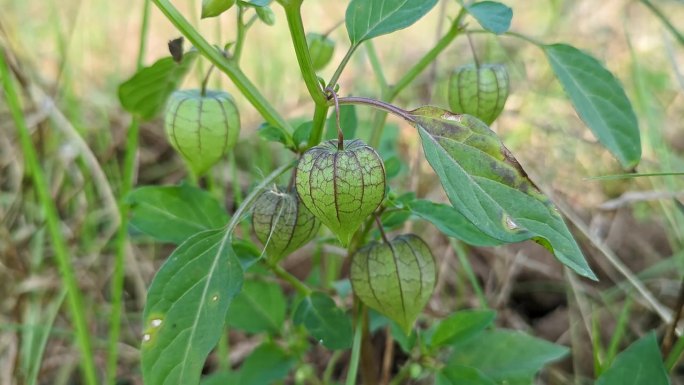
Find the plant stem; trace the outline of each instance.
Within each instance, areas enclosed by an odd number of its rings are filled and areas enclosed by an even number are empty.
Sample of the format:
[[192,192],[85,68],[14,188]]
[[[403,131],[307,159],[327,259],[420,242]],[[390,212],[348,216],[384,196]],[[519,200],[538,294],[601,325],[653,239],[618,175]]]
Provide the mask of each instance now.
[[476,51],[474,44],[472,40],[471,35],[470,33],[466,33],[467,38],[472,54],[475,65],[475,68],[478,69],[480,68],[480,64]]
[[404,110],[391,104],[381,101],[373,99],[362,97],[344,97],[338,99],[339,104],[356,104],[367,105],[380,110],[394,114],[410,122],[414,122],[415,120],[411,115],[409,111]]
[[243,7],[238,5],[237,10],[237,35],[235,47],[233,53],[233,59],[238,67],[243,49],[246,33],[246,28],[244,22],[243,16],[244,12]]
[[356,322],[355,329],[353,341],[352,350],[347,377],[345,384],[348,385],[353,385],[356,383],[356,379],[358,370],[362,340],[363,329],[362,325],[362,316],[360,311]]
[[467,257],[467,254],[461,242],[452,239],[451,242],[452,246],[455,250],[459,260],[461,264],[472,287],[472,288],[480,302],[480,306],[484,309],[489,308],[487,300],[481,287],[477,280],[477,278],[471,265]]
[[375,220],[379,231],[384,242],[389,245],[390,243],[387,236],[385,232],[379,215],[376,214],[375,216]]
[[372,40],[368,40],[365,44],[365,46],[371,66],[376,77],[378,81],[382,91],[389,89],[389,85],[388,84],[383,70]]
[[684,45],[684,34],[677,30],[671,22],[660,9],[655,6],[650,0],[641,0],[642,3],[653,12],[656,16],[674,36],[681,45]]
[[220,70],[226,74],[245,97],[263,117],[266,121],[281,130],[287,141],[286,146],[294,148],[294,144],[290,133],[293,131],[291,126],[260,93],[253,83],[248,79],[235,62],[227,59],[206,40],[180,13],[168,0],[152,0],[167,18],[199,51],[203,55]]
[[[395,85],[384,89],[381,94],[386,102],[391,103],[398,95],[402,91],[421,73],[433,62],[439,54],[441,54],[462,31],[461,23],[466,14],[465,8],[462,8],[446,34],[437,42],[433,48],[429,51],[411,68],[400,79]],[[385,113],[377,114],[373,122],[371,137],[369,143],[373,147],[379,146],[387,116]]]
[[5,93],[5,98],[17,129],[28,174],[32,176],[40,204],[43,209],[48,230],[50,234],[61,277],[66,287],[70,313],[75,329],[77,342],[81,354],[80,361],[85,384],[90,385],[97,385],[98,383],[87,322],[85,315],[86,311],[83,305],[82,294],[76,280],[67,244],[62,233],[60,219],[45,176],[42,171],[39,159],[24,118],[22,109],[15,85],[6,62],[4,50],[0,49],[0,73]]
[[329,107],[328,105],[320,105],[316,104],[315,107],[312,126],[312,130],[308,140],[307,147],[312,147],[316,145],[321,142],[322,138],[328,111]]
[[314,69],[309,50],[306,38],[301,15],[301,10],[302,0],[295,0],[283,5],[285,12],[297,59],[305,84],[310,95],[316,105],[327,104],[327,98]]
[[352,45],[347,52],[330,80],[326,88],[335,88],[340,77],[342,72],[350,60],[352,55],[355,51],[359,45]]
[[280,278],[284,280],[290,284],[296,291],[304,296],[309,296],[312,292],[312,290],[297,278],[289,273],[278,264],[267,264],[268,267]]
[[465,8],[462,8],[446,34],[438,41],[436,45],[421,58],[391,89],[388,102],[390,102],[421,73],[429,66],[442,51],[448,47],[455,38],[462,32],[461,23],[466,14]]
[[335,91],[328,87],[325,91],[331,95],[334,103],[336,119],[336,125],[338,137],[338,150],[343,152],[344,148],[344,135],[341,127],[340,120],[340,110],[338,97]]
[[[118,361],[118,341],[120,336],[121,316],[123,305],[123,295],[125,275],[125,259],[128,243],[127,233],[128,229],[128,215],[129,207],[124,200],[133,187],[136,164],[136,156],[138,152],[139,131],[140,123],[137,117],[133,117],[127,133],[126,150],[124,159],[122,181],[119,194],[119,204],[120,222],[116,240],[114,267],[111,284],[112,306],[109,323],[109,331],[107,358],[106,384],[115,384]],[[150,0],[144,0],[138,53],[136,65],[138,71],[143,67],[149,27],[150,9]]]

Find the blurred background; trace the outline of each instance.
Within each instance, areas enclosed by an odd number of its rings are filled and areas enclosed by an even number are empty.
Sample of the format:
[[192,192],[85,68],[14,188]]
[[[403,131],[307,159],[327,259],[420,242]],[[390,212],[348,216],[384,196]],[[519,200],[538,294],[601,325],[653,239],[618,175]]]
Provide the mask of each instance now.
[[[618,329],[620,349],[654,328],[662,337],[676,308],[684,269],[684,177],[662,176],[604,180],[592,177],[627,173],[596,140],[575,113],[539,48],[514,37],[472,34],[479,61],[505,64],[511,77],[511,94],[502,115],[492,126],[532,178],[557,203],[601,282],[594,283],[572,276],[547,252],[532,242],[494,248],[457,247],[428,224],[411,224],[432,246],[440,268],[439,284],[427,312],[439,317],[459,308],[478,307],[478,301],[468,283],[460,258],[469,259],[491,306],[498,311],[497,325],[522,330],[572,348],[572,356],[554,366],[538,381],[545,384],[584,383],[594,377],[593,344],[607,345]],[[116,87],[135,72],[143,8],[143,1],[0,0],[0,44],[19,75],[25,115],[60,215],[80,287],[84,292],[89,327],[95,340],[95,361],[104,366],[108,316],[111,310],[109,284],[112,272],[115,203],[110,198],[118,197],[129,116],[120,106]],[[565,0],[503,1],[515,11],[511,30],[548,43],[565,42],[593,54],[621,80],[639,118],[644,154],[637,173],[684,172],[684,2],[680,0]],[[30,177],[26,173],[16,131],[4,99],[0,94],[0,384],[26,384],[26,372],[38,369],[40,384],[77,384],[79,356],[64,300],[63,286]],[[275,4],[276,25],[254,24],[247,39],[241,66],[260,90],[287,119],[309,119],[314,110],[298,70],[282,9]],[[235,154],[214,169],[214,178],[225,190],[226,206],[232,209],[236,192],[243,195],[255,181],[292,155],[259,139],[256,130],[263,120],[225,77],[216,70],[209,83],[234,95],[241,112],[242,132]],[[127,262],[124,324],[122,328],[118,379],[120,384],[140,384],[138,348],[145,288],[172,247],[134,240]],[[397,79],[433,45],[459,11],[458,2],[442,0],[429,15],[410,28],[373,40],[389,82]],[[136,185],[176,184],[186,178],[186,169],[165,139],[161,118],[142,124]],[[461,36],[394,103],[408,110],[428,103],[447,108],[446,87],[451,70],[474,60],[467,39]],[[404,167],[392,187],[437,200],[446,200],[437,179],[424,160],[415,128],[389,117]],[[176,1],[176,5],[210,42],[221,46],[235,39],[235,9],[216,18],[199,21],[200,1]],[[379,98],[379,88],[364,49],[356,53],[340,80],[340,94]],[[347,1],[306,1],[304,15],[306,32],[326,32],[342,21]],[[144,64],[168,55],[167,42],[181,35],[153,5]],[[334,60],[319,75],[328,80],[350,44],[343,25],[329,35],[337,42]],[[285,262],[285,267],[306,278],[311,248],[304,248]],[[209,64],[199,59],[183,86],[197,88]],[[360,136],[370,124],[371,111],[358,107]],[[240,363],[240,343],[250,339],[236,334],[230,360]],[[467,18],[468,29],[481,29],[474,19]],[[684,377],[675,372],[674,383],[684,383]]]

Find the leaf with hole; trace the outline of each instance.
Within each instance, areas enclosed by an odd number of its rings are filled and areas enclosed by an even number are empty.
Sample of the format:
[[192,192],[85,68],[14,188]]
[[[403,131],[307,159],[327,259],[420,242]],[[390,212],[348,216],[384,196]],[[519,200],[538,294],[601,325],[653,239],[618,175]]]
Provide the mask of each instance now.
[[230,326],[252,333],[267,332],[271,334],[278,334],[282,329],[285,317],[286,309],[286,301],[281,287],[275,283],[252,280],[245,281],[241,291],[233,300],[227,314],[227,321]]
[[148,291],[147,300],[143,315],[144,327],[141,351],[141,363],[144,382],[149,385],[166,384],[198,384],[206,358],[218,341],[223,330],[226,312],[232,299],[239,291],[242,284],[243,273],[231,247],[230,238],[223,230],[210,230],[192,236],[172,253],[156,274]]
[[178,87],[198,55],[196,51],[185,52],[180,63],[176,63],[172,57],[166,57],[158,60],[153,64],[140,70],[119,86],[118,93],[119,99],[124,109],[144,120],[152,119],[163,110],[167,99]]
[[352,0],[347,7],[345,19],[347,29],[349,37],[353,46],[369,39],[396,31],[410,26],[420,19],[436,5],[437,0]]
[[660,351],[655,333],[651,332],[637,341],[633,343],[624,351],[617,356],[612,364],[597,380],[596,385],[639,385],[643,384],[656,385],[669,385],[670,382],[662,360]]
[[352,339],[352,327],[351,320],[348,315],[343,312],[328,295],[319,292],[315,292],[304,298],[297,307],[293,316],[293,322],[297,325],[303,325],[313,337],[326,347],[333,350],[350,348]]
[[478,21],[483,28],[496,34],[501,34],[506,32],[509,30],[513,14],[512,9],[509,7],[501,3],[493,1],[480,1],[466,7],[467,11]]
[[633,110],[631,103],[627,97],[623,88],[614,75],[592,56],[574,47],[564,44],[542,45],[554,73],[562,85],[579,115],[602,144],[616,157],[623,167],[628,169],[636,166],[641,158],[641,146],[638,122]]
[[135,189],[127,196],[126,201],[130,206],[130,225],[134,230],[139,231],[152,237],[159,241],[180,244],[191,236],[202,231],[220,228],[226,224],[229,218],[227,214],[218,201],[209,193],[201,189],[185,184],[177,186],[147,186]]
[[438,176],[452,205],[475,226],[490,237],[506,242],[517,242],[531,238],[555,254],[558,260],[579,274],[592,279],[596,279],[575,241],[552,202],[539,191],[507,148],[487,125],[470,115],[456,115],[436,107],[422,107],[410,113],[419,132],[426,158]]

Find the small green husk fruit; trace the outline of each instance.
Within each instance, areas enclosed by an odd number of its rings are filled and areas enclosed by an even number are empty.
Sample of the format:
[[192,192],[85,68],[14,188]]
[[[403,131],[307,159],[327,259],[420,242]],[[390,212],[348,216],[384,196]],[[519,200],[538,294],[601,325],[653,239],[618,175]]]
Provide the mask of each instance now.
[[310,54],[314,70],[318,71],[326,66],[331,60],[333,56],[335,46],[335,42],[325,35],[314,33],[308,33],[306,36]]
[[417,317],[422,311],[432,295],[436,280],[436,268],[434,258],[427,244],[418,236],[411,234],[406,234],[397,237],[388,243],[375,241],[358,250],[352,258],[350,275],[353,291],[363,303],[395,321],[408,336]]
[[337,235],[342,244],[346,246],[367,217],[374,212],[384,199],[385,191],[385,171],[383,161],[374,149],[358,139],[343,141],[344,149],[339,149],[337,140],[326,141],[310,149],[301,156],[296,173],[296,187],[301,200],[312,213]]
[[276,190],[267,190],[260,195],[255,202],[252,215],[252,223],[254,231],[257,237],[265,247],[265,253],[269,262],[275,263],[307,243],[314,238],[320,227],[321,223],[299,200],[297,194]]
[[230,94],[222,91],[207,91],[203,96],[200,90],[181,90],[173,93],[168,100],[165,115],[165,129],[168,140],[174,148],[184,159],[195,175],[202,175],[212,166],[218,162],[235,145],[239,135],[240,125],[239,113]]
[[460,114],[468,114],[476,117],[489,125],[501,114],[509,93],[509,83],[507,71],[503,65],[493,64],[486,64],[479,67],[468,65],[457,68],[452,74],[449,81],[448,96],[449,104],[452,112]]

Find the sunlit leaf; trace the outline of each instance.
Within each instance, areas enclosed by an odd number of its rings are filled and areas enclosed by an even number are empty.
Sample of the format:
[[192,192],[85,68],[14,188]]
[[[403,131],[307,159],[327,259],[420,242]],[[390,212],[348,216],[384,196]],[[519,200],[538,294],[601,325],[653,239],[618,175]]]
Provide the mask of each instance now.
[[228,215],[217,200],[209,193],[201,189],[185,184],[177,186],[147,186],[136,189],[129,194],[125,201],[131,206],[130,213],[130,224],[135,230],[140,231],[160,241],[179,244],[198,232],[222,227],[227,223]]
[[451,203],[459,212],[481,231],[493,238],[508,242],[516,242],[532,238],[552,252],[563,263],[581,275],[596,279],[575,241],[555,207],[546,196],[541,193],[493,131],[482,122],[468,115],[458,115],[433,107],[423,107],[410,113],[418,129],[426,158],[438,176]]
[[569,45],[560,44],[542,46],[555,73],[572,102],[579,115],[598,139],[620,162],[624,168],[632,168],[637,165],[641,157],[641,144],[638,123],[631,104],[619,82],[612,73],[593,57],[582,51]]
[[407,204],[410,212],[424,220],[428,221],[437,227],[441,232],[447,236],[461,240],[469,244],[479,246],[496,246],[506,243],[482,232],[475,226],[462,214],[459,211],[448,205],[435,203],[425,200],[416,200]]
[[485,29],[496,34],[501,34],[506,32],[509,30],[513,13],[511,8],[501,3],[493,1],[481,1],[468,6],[467,10],[480,24]]
[[201,19],[218,16],[227,10],[234,5],[236,0],[202,0]]
[[655,333],[651,332],[631,345],[624,351],[618,355],[612,365],[597,380],[596,385],[640,385],[644,384],[655,385],[669,385],[670,382],[662,360],[660,351]]
[[218,341],[223,330],[226,312],[232,299],[237,293],[242,285],[243,273],[231,247],[230,238],[223,230],[211,230],[194,235],[174,251],[155,276],[149,289],[143,316],[144,325],[141,352],[143,378],[146,385],[182,384],[187,385],[198,384],[206,358]]
[[408,27],[420,19],[436,5],[437,0],[352,0],[349,4],[346,13],[346,26],[352,45],[357,45],[363,41]]
[[120,85],[118,91],[119,99],[124,109],[144,120],[152,119],[162,111],[168,98],[174,90],[178,88],[183,78],[190,68],[197,55],[197,51],[191,51],[184,54],[180,64],[171,57],[166,57],[158,60],[150,66],[142,68],[129,79]]

